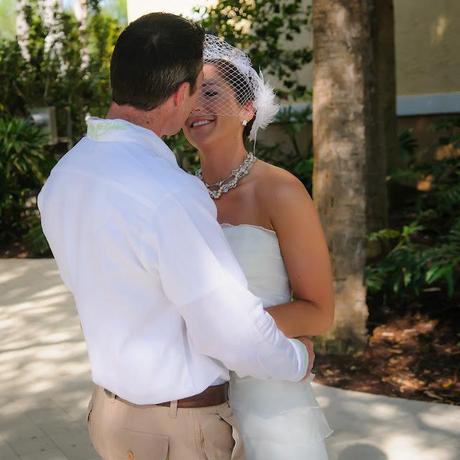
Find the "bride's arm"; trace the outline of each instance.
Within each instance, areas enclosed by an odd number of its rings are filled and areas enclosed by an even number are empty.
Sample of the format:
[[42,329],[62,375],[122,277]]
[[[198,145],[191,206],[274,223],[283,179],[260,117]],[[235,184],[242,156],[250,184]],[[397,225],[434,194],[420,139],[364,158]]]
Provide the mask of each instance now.
[[311,199],[301,182],[289,174],[284,172],[271,185],[271,198],[270,215],[273,226],[277,234],[293,294],[293,302],[272,307],[267,310],[272,316],[281,330],[289,337],[312,336],[323,334],[331,327],[334,315],[334,298],[331,269],[328,249],[317,212]]

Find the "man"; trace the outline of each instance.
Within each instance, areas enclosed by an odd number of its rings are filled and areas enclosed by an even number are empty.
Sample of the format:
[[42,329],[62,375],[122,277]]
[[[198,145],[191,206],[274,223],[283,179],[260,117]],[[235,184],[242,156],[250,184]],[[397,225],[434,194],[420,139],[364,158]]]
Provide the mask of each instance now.
[[215,207],[202,183],[179,168],[174,156],[160,138],[178,132],[189,114],[202,80],[203,31],[196,25],[178,16],[157,13],[144,16],[128,26],[118,39],[111,62],[112,105],[106,119],[89,119],[88,134],[54,168],[39,197],[42,224],[65,283],[73,293],[87,344],[95,389],[88,413],[88,426],[94,446],[103,459],[149,459],[190,460],[208,458],[244,458],[227,398],[228,368],[241,375],[297,381],[305,377],[311,360],[306,353],[307,341],[288,340],[276,327],[270,316],[263,311],[261,301],[247,291],[246,282],[217,222]]

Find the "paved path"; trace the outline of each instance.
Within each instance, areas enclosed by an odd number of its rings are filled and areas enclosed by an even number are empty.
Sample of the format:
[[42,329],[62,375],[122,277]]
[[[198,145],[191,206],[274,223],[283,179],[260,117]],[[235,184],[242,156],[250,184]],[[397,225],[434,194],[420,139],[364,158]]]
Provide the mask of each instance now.
[[[59,280],[57,270],[53,260],[11,260],[0,260],[0,460],[94,460],[98,458],[92,449],[85,430],[84,417],[91,387],[88,362],[79,324],[70,296]],[[342,390],[316,385],[315,390],[319,401],[336,433],[327,441],[331,460],[460,460],[460,407],[403,400]]]

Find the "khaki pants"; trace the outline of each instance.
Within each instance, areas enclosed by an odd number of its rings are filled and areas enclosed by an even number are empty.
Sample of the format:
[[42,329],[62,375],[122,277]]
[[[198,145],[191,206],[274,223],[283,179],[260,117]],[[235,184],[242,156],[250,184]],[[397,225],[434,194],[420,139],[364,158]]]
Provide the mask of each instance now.
[[107,394],[102,388],[96,387],[89,404],[87,421],[91,440],[96,450],[104,460],[244,460],[244,454],[237,426],[228,403],[205,408],[179,409],[172,402],[171,407],[153,406],[139,406],[125,402]]

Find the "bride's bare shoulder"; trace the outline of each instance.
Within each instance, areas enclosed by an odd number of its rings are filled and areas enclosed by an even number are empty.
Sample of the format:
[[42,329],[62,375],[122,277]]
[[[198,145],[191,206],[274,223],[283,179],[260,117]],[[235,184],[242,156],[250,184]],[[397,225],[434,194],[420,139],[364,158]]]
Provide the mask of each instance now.
[[269,220],[271,225],[277,232],[279,237],[289,238],[299,228],[309,229],[316,228],[319,224],[316,208],[309,194],[304,185],[299,179],[289,172],[281,168],[262,162],[259,167],[257,191],[257,202],[259,207]]
[[301,199],[310,198],[308,192],[303,184],[296,176],[284,169],[259,160],[257,179],[257,192],[259,198],[263,201],[273,204],[274,201],[277,202],[296,198]]

